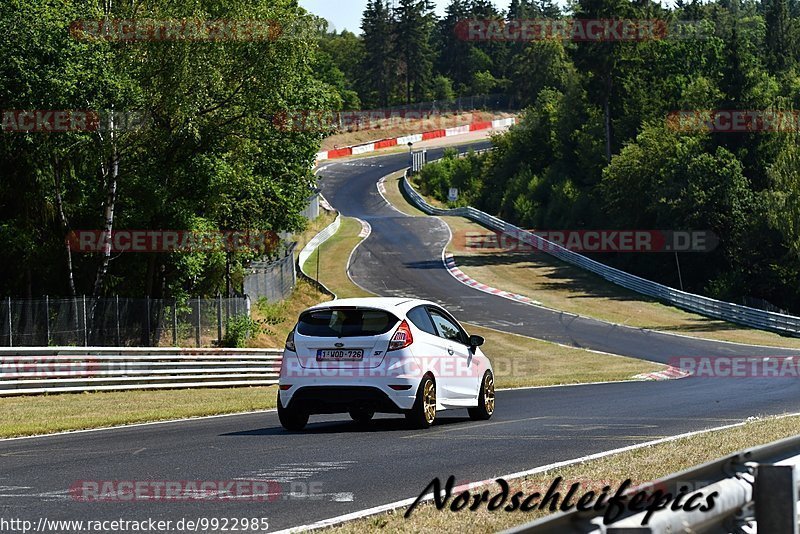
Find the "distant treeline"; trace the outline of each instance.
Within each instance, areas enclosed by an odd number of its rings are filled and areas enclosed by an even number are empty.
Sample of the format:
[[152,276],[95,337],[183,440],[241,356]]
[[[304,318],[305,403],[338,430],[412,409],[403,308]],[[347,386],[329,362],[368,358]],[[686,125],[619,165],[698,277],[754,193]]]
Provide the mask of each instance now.
[[[685,289],[736,302],[753,296],[800,314],[800,148],[796,110],[800,108],[800,14],[797,1],[773,0],[762,2],[678,2],[672,10],[648,1],[580,0],[565,14],[549,3],[512,2],[507,12],[498,13],[489,2],[453,0],[444,19],[436,19],[424,3],[400,1],[392,12],[379,0],[375,0],[364,11],[363,36],[328,35],[324,48],[332,58],[345,60],[336,50],[346,50],[351,62],[342,62],[348,86],[367,107],[425,98],[501,90],[528,104],[520,124],[509,134],[496,138],[493,153],[429,165],[421,175],[422,189],[446,202],[448,187],[460,188],[459,204],[470,204],[526,227],[540,229],[632,229],[711,230],[721,238],[714,252],[679,254]],[[692,37],[636,40],[583,41],[544,38],[525,42],[464,41],[451,29],[462,19],[494,18],[501,20],[553,18],[684,21],[700,31]],[[676,287],[678,275],[673,254],[598,254],[598,259]],[[426,22],[413,33],[405,25],[412,11]],[[376,42],[385,44],[387,53],[377,54]],[[420,61],[414,50],[424,51],[429,61]],[[775,110],[788,110],[776,120]]]

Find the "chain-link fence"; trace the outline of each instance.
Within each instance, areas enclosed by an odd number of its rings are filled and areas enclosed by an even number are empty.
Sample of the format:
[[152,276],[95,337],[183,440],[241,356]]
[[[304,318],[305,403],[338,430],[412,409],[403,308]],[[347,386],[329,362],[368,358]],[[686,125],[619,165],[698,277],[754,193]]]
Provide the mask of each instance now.
[[436,112],[440,113],[469,111],[476,110],[499,111],[511,111],[520,109],[520,102],[511,96],[503,93],[498,93],[494,94],[488,94],[458,97],[452,100],[442,100],[414,103],[406,105],[399,105],[381,109],[381,111],[392,112],[406,112],[410,111],[419,112]]
[[201,299],[193,298],[183,302],[173,299],[127,298],[114,297],[94,299],[90,297],[64,298],[46,298],[40,299],[3,299],[0,305],[0,346],[213,346],[225,337],[230,318],[249,315],[249,304],[246,297]]
[[296,284],[296,274],[294,258],[294,249],[297,243],[293,242],[287,245],[283,251],[282,257],[276,260],[267,262],[252,262],[245,271],[244,286],[244,293],[250,298],[252,302],[256,302],[263,297],[272,302],[278,301],[289,297]]

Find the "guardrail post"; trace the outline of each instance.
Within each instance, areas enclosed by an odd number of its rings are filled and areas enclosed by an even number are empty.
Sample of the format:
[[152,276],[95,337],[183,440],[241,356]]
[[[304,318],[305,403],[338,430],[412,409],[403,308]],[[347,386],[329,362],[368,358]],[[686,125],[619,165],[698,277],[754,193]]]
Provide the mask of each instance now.
[[201,340],[201,319],[200,298],[199,295],[196,299],[197,308],[196,339],[196,346],[200,348]]
[[47,346],[50,346],[51,340],[51,336],[49,316],[50,316],[49,296],[45,295],[45,315]]
[[798,496],[795,465],[779,465],[761,464],[756,469],[756,476],[754,490],[755,513],[758,531],[773,534],[798,534],[798,521],[797,506]]
[[172,316],[172,320],[173,332],[172,331],[173,346],[178,346],[177,337],[177,299],[173,298]]
[[222,340],[222,301],[221,296],[219,293],[217,296],[217,326],[218,336],[217,340],[220,344]]
[[13,328],[12,320],[11,297],[7,297],[7,320],[9,335],[9,347],[13,347],[13,343],[12,326]]

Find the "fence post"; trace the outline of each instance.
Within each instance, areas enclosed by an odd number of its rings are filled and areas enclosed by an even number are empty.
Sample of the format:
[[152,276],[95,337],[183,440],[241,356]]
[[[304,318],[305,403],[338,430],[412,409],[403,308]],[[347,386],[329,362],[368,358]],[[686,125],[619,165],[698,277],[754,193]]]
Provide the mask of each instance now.
[[218,292],[217,299],[217,323],[218,343],[222,344],[221,343],[222,339],[222,301],[221,296]]
[[13,347],[13,338],[12,329],[13,325],[12,320],[11,297],[7,297],[7,307],[8,311],[7,316],[7,320],[9,331],[9,347]]
[[201,334],[200,336],[201,329],[201,323],[200,298],[199,295],[196,299],[197,309],[197,317],[196,340],[196,346],[200,348],[201,342]]
[[83,316],[84,328],[84,346],[88,346],[88,328],[87,321],[86,298],[85,293],[82,297]]
[[177,299],[173,298],[172,322],[173,330],[173,346],[178,346],[177,335]]
[[150,311],[150,298],[148,294],[146,297],[146,311],[145,309],[146,317],[146,326],[147,346],[152,346],[151,337]]
[[115,297],[115,312],[116,334],[116,345],[119,346],[121,345],[120,318],[119,307],[119,297],[117,294]]
[[45,295],[45,312],[46,334],[46,341],[48,347],[51,343],[51,337],[49,317],[50,313],[49,296]]

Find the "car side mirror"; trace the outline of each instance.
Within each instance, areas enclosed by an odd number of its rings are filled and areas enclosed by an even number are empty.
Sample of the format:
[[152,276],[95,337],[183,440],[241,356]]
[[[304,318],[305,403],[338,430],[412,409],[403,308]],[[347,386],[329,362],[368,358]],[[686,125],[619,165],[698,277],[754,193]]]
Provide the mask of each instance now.
[[477,347],[483,345],[485,340],[482,336],[476,335],[471,335],[469,338],[469,343],[470,347]]

